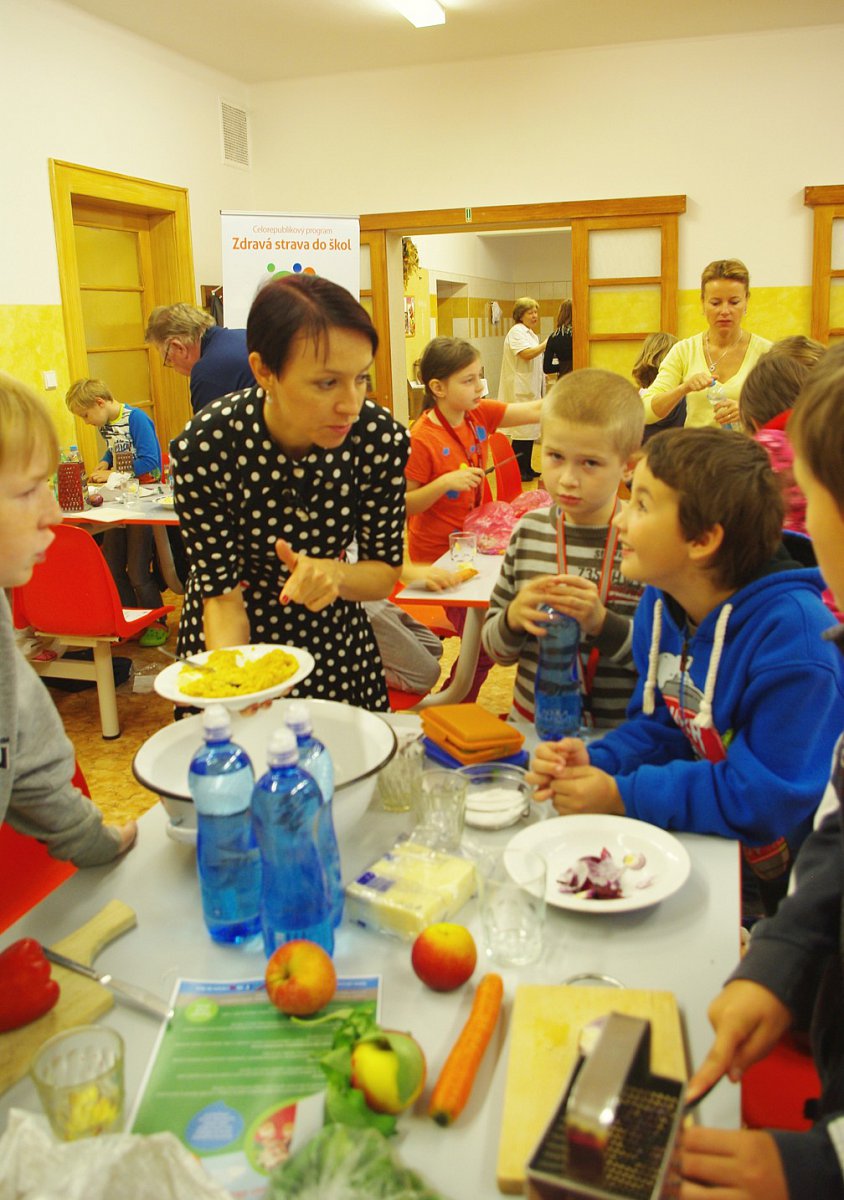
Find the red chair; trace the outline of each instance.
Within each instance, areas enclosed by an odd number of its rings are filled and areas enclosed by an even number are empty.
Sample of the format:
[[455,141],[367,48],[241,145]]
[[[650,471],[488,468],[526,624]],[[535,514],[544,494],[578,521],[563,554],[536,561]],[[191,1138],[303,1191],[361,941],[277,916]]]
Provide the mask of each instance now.
[[523,482],[521,478],[520,467],[509,439],[502,433],[496,431],[490,434],[489,439],[490,451],[495,469],[496,495],[497,500],[510,502],[522,493]]
[[809,1050],[803,1048],[791,1034],[786,1034],[767,1056],[746,1070],[741,1081],[741,1104],[743,1125],[753,1129],[775,1129],[801,1131],[809,1130],[813,1123],[805,1114],[805,1103],[820,1097],[821,1085]]
[[[0,826],[0,873],[3,879],[3,889],[0,895],[0,933],[7,929],[75,872],[77,868],[72,863],[52,858],[43,843],[34,838],[19,833],[6,823]],[[83,773],[77,762],[73,783],[87,796],[91,796]]]
[[104,738],[114,738],[120,735],[111,653],[112,644],[134,637],[174,608],[170,605],[148,610],[123,609],[116,585],[100,549],[90,534],[72,525],[62,524],[54,528],[56,536],[43,563],[36,566],[28,583],[13,591],[13,612],[15,624],[19,629],[31,625],[38,635],[58,639],[65,645],[93,649],[93,663],[59,659],[46,662],[31,662],[33,667],[41,676],[96,680],[102,730]]

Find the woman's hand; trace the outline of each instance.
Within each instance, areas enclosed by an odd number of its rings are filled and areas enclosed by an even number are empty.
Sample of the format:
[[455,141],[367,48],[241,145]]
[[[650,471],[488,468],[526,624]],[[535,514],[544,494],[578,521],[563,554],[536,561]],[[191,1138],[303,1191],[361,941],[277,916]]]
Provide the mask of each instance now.
[[718,402],[713,408],[713,414],[717,422],[720,426],[731,425],[736,425],[740,422],[738,405],[733,401],[729,399],[725,399]]
[[424,585],[429,591],[438,592],[454,588],[460,584],[461,578],[458,572],[442,567],[431,565],[425,574],[423,579]]
[[714,380],[710,372],[699,372],[684,380],[682,386],[686,395],[692,392],[707,391],[712,385]]
[[319,612],[334,602],[339,596],[345,563],[332,559],[309,558],[304,552],[295,552],[284,539],[277,539],[275,547],[277,556],[290,572],[279,599],[282,604],[294,603],[300,604],[312,612]]

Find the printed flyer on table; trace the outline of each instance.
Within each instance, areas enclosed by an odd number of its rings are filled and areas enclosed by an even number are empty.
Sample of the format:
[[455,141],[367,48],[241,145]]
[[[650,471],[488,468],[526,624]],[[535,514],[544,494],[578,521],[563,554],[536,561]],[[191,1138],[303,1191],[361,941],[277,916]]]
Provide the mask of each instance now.
[[[262,979],[240,981],[178,981],[173,999],[174,1016],[161,1031],[130,1122],[132,1132],[147,1134],[167,1130],[175,1134],[199,1158],[208,1174],[238,1200],[260,1200],[266,1194],[268,1174],[321,1128],[323,1117],[322,1093],[327,1081],[318,1061],[331,1047],[335,1022],[311,1026],[295,1022],[271,1006]],[[339,977],[335,997],[325,1009],[326,1013],[359,1005],[368,1007],[377,1020],[380,977]]]

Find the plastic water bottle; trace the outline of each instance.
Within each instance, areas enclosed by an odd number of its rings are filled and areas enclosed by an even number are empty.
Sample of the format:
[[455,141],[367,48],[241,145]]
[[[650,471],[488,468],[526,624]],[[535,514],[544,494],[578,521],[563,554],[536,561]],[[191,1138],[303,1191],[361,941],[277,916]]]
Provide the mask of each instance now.
[[318,845],[330,892],[332,922],[335,928],[342,922],[344,896],[339,848],[333,821],[334,768],[332,759],[325,745],[314,736],[310,710],[304,701],[290,701],[285,709],[285,722],[295,735],[298,746],[298,764],[313,777],[321,792],[322,802],[318,827]]
[[[707,391],[707,395],[710,405],[714,408],[718,404],[725,400],[730,399],[724,387],[718,380],[713,378],[712,383]],[[729,430],[734,426],[730,423],[720,427]]]
[[298,746],[293,731],[284,726],[272,733],[268,751],[268,770],[255,785],[252,800],[252,816],[262,862],[261,923],[265,951],[268,958],[281,943],[300,938],[312,940],[333,955],[334,940],[329,887],[318,844],[318,830],[323,796],[313,777],[298,765]]
[[547,605],[542,605],[547,632],[539,641],[539,657],[535,679],[535,725],[537,733],[542,740],[557,740],[563,737],[576,735],[580,728],[582,713],[582,700],[578,669],[578,652],[581,630],[575,619]]
[[231,740],[231,723],[228,711],[220,705],[212,705],[205,709],[203,720],[204,745],[193,757],[189,770],[189,787],[197,812],[197,860],[204,919],[213,940],[226,943],[239,943],[256,935],[260,929],[260,858],[252,827],[250,808],[254,779],[252,764],[246,752]]

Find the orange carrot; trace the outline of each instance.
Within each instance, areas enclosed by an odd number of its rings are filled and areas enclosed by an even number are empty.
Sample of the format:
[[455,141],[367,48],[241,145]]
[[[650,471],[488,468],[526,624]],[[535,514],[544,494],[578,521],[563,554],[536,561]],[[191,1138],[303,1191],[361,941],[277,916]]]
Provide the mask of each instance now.
[[503,982],[498,974],[487,974],[478,983],[470,1016],[448,1056],[434,1087],[428,1109],[429,1115],[440,1125],[447,1126],[459,1116],[468,1101],[483,1055],[495,1029],[502,1004]]

